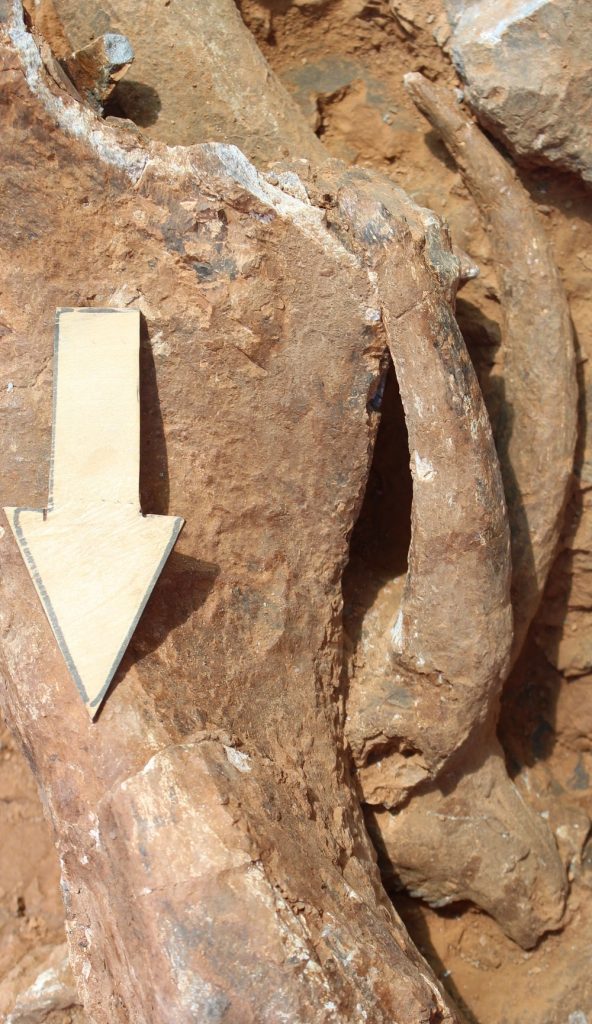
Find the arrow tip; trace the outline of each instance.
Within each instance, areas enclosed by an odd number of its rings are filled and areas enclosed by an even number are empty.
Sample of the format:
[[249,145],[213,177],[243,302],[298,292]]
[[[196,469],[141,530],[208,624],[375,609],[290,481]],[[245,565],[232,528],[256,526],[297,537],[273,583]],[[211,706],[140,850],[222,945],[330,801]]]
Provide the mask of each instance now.
[[143,515],[131,506],[98,503],[93,507],[52,509],[46,512],[24,508],[5,508],[5,512],[58,644],[91,718],[95,718],[149,598],[184,523],[180,517]]

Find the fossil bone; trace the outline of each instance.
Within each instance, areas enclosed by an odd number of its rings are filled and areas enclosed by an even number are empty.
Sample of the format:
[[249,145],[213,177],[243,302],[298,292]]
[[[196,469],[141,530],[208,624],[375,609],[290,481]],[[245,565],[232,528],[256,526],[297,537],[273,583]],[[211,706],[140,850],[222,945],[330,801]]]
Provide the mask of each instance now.
[[[406,75],[407,89],[454,156],[466,182],[490,228],[492,250],[499,272],[504,314],[503,404],[495,427],[506,494],[512,543],[514,630],[511,659],[515,660],[537,607],[556,548],[572,470],[576,425],[575,357],[567,303],[543,228],[526,194],[505,161],[474,125],[464,119],[448,95],[417,73]],[[374,736],[380,757],[359,772],[367,801],[382,808],[373,812],[373,824],[395,879],[435,904],[470,898],[496,916],[509,935],[526,947],[534,945],[543,932],[560,924],[566,886],[560,858],[548,832],[536,814],[526,807],[507,775],[495,733],[496,703],[504,676],[503,669],[480,708],[489,728],[477,729],[464,752],[464,762],[457,757],[432,783],[410,776],[418,785],[411,800],[397,811],[397,775],[407,778],[414,762],[401,757],[398,749],[408,741],[408,730],[396,731],[401,718],[385,714],[400,692],[400,678],[388,671],[378,685],[359,683],[353,733]],[[471,652],[478,658],[483,635],[477,632],[465,643],[466,664],[470,674]],[[423,663],[433,654],[425,630],[416,632],[424,641]],[[467,600],[479,607],[482,595],[476,589]],[[487,829],[498,841],[483,842],[483,829]],[[405,638],[404,603],[399,634]],[[410,435],[415,412],[407,412]],[[385,736],[394,749],[394,758],[389,757]],[[363,757],[373,750],[366,739]],[[463,679],[460,662],[455,680]],[[377,693],[382,695],[383,705],[377,707]],[[457,636],[451,617],[451,635]]]
[[[452,678],[449,723],[436,722],[434,737],[417,736],[419,781],[434,774],[483,717],[505,667],[508,647],[508,539],[495,454],[470,363],[449,311],[459,269],[435,222],[377,176],[328,167],[285,171],[278,187],[270,187],[233,148],[192,147],[186,151],[149,147],[81,112],[30,69],[35,57],[15,21],[11,34],[22,42],[30,81],[36,82],[35,116],[49,135],[49,122],[60,124],[57,147],[75,146],[81,162],[70,193],[83,203],[95,173],[115,193],[119,222],[109,220],[102,235],[109,268],[89,266],[82,239],[78,240],[80,302],[89,294],[105,301],[123,287],[130,302],[143,304],[150,329],[201,411],[177,419],[168,444],[172,485],[206,530],[187,529],[188,558],[216,557],[235,568],[214,587],[209,603],[152,648],[119,682],[96,728],[110,729],[107,737],[78,730],[58,663],[47,662],[47,637],[32,610],[12,610],[24,585],[13,561],[8,566],[4,604],[7,695],[13,721],[36,766],[62,851],[74,971],[98,1020],[118,1021],[120,999],[143,1021],[153,1012],[133,977],[139,975],[169,1013],[214,1012],[229,997],[242,1024],[254,1005],[276,1007],[330,1021],[332,1001],[345,1022],[360,973],[383,972],[385,994],[364,990],[368,1012],[414,1022],[425,1006],[449,1019],[441,996],[417,976],[424,970],[380,894],[356,806],[334,781],[347,773],[334,694],[340,668],[339,575],[364,479],[374,428],[365,421],[365,398],[376,382],[384,340],[373,318],[381,306],[408,403],[414,399],[408,364],[419,336],[429,373],[438,370],[438,399],[459,397],[468,409],[449,418],[459,450],[469,443],[466,472],[455,467],[451,483],[462,496],[487,462],[482,505],[469,504],[500,562],[491,593],[482,595],[478,586],[493,579],[461,510],[456,557],[463,586],[483,601],[471,622],[488,620],[492,638],[474,677]],[[256,96],[256,116],[238,126],[248,154],[263,164],[285,151],[324,163],[324,150],[295,118],[267,122],[267,103],[288,109],[276,83]],[[261,317],[243,303],[249,287],[277,300],[268,282],[289,273],[315,315],[298,329],[298,359],[280,366],[289,386],[272,409],[264,382],[284,323],[294,323],[296,309],[286,294]],[[437,447],[426,453],[418,430],[412,567],[430,565],[430,530],[440,522],[426,497],[435,466],[447,473],[453,456]],[[182,868],[203,854],[190,840],[209,823],[196,793],[204,792],[221,837],[219,846],[207,832],[204,873],[179,889],[169,864],[173,830]],[[281,482],[290,462],[302,469],[299,495],[271,508],[268,479]],[[419,701],[428,711],[433,694],[411,631],[411,668],[400,658],[407,683],[419,683]],[[265,424],[286,406],[295,412],[281,443],[293,432],[289,455],[268,443]],[[26,315],[13,313],[17,337],[33,335],[34,317],[63,300],[52,287]],[[177,416],[184,403],[161,355],[158,373],[166,413]],[[302,459],[322,425],[330,442],[313,479]],[[306,330],[329,339],[311,373],[301,369]],[[345,340],[356,375],[347,392],[331,370]],[[49,761],[59,714],[69,723],[63,741],[72,765]],[[231,901],[234,913],[224,936],[213,931],[204,957],[206,918],[224,914]],[[284,941],[301,951],[298,963],[313,964],[301,985],[291,979]],[[226,719],[245,744],[252,772],[238,770],[243,751],[213,727]],[[349,915],[332,895],[344,884],[362,896],[362,908]],[[282,584],[266,544],[281,562],[293,542],[294,579]],[[313,580],[327,591],[305,622],[301,618]],[[348,311],[319,331],[318,310],[337,305]],[[204,106],[195,135],[212,137],[213,107]],[[246,929],[247,949],[237,968],[225,959]],[[347,267],[355,268],[365,283],[334,291]],[[154,280],[130,258],[132,233],[145,266],[155,262]],[[407,593],[408,622],[424,623],[411,586]],[[218,693],[208,689],[212,663],[226,668]],[[274,902],[262,934],[250,931],[255,915]],[[354,952],[351,966],[334,980],[330,963]],[[189,598],[175,583],[169,592],[174,614]],[[257,652],[245,623],[259,622],[264,650]],[[266,471],[245,469],[258,442]],[[295,641],[294,620],[313,654],[312,665]],[[171,792],[182,812],[175,822],[164,811]],[[73,284],[51,250],[55,280]],[[410,265],[418,269],[428,297],[409,282]],[[83,800],[75,769],[83,764],[89,789]],[[300,400],[315,380],[315,412]],[[349,470],[334,467],[336,437]],[[48,704],[47,680],[58,689],[57,709]],[[71,237],[52,206],[58,237]],[[330,186],[329,230],[325,224],[325,180]],[[252,516],[254,540],[236,524]],[[253,564],[261,567],[261,590],[252,587]],[[462,660],[461,646],[445,654],[452,665]],[[279,852],[291,832],[298,851]],[[282,533],[285,514],[297,506],[294,522]],[[434,622],[435,635],[444,641],[444,616]],[[303,737],[316,722],[312,754]],[[174,922],[175,934],[158,934],[167,919]],[[318,925],[319,913],[332,922],[328,935]],[[243,397],[245,374],[257,400]],[[282,699],[276,699],[270,677],[281,681]],[[143,949],[134,948],[139,933],[151,936]],[[188,900],[201,901],[201,917],[193,915]],[[252,488],[252,505],[245,510],[241,496]],[[79,864],[85,856],[93,866],[92,878]],[[325,264],[320,276],[308,250]],[[206,339],[195,361],[195,337]],[[437,603],[425,577],[425,599]],[[25,107],[33,102],[26,90],[18,94]],[[350,431],[351,401],[359,418]],[[160,496],[163,485],[155,479],[150,491]],[[430,308],[439,323],[425,326]],[[240,39],[244,26],[228,21]],[[353,313],[349,292],[361,298]],[[308,532],[296,534],[304,514]],[[201,31],[194,18],[186,34]],[[296,920],[303,905],[306,927]]]
[[503,363],[499,386],[503,393],[494,427],[504,481],[512,539],[512,592],[514,615],[513,661],[520,652],[528,628],[537,609],[556,550],[573,467],[576,432],[577,391],[575,373],[575,350],[567,301],[545,229],[529,197],[504,158],[473,123],[463,117],[451,96],[416,72],[406,76],[407,90],[453,156],[468,188],[489,227],[492,255],[499,277],[503,316]]
[[128,39],[124,35],[113,33],[105,33],[82,48],[71,54],[62,61],[62,65],[80,93],[88,99],[90,103],[98,109],[102,109],[116,85],[128,71],[134,59],[133,51]]
[[[2,22],[3,225],[2,324],[10,342],[1,347],[2,369],[18,384],[9,394],[0,467],[3,502],[15,495],[32,507],[43,501],[50,439],[52,323],[56,303],[134,306],[145,314],[142,360],[143,507],[158,514],[181,506],[188,526],[152,597],[104,708],[92,726],[75,692],[8,529],[1,535],[0,625],[3,708],[34,769],[60,854],[71,964],[86,1007],[96,1024],[148,1024],[224,1018],[229,1022],[309,1021],[318,1024],[456,1019],[432,974],[411,943],[382,889],[345,756],[339,694],[341,673],[340,578],[360,494],[364,487],[376,419],[366,406],[380,375],[384,344],[374,278],[360,255],[327,226],[324,208],[268,183],[235,147],[210,145],[171,149],[99,119],[49,78],[16,4]],[[402,276],[418,258],[406,225],[415,220],[419,247],[422,219],[405,195],[394,191],[390,205],[406,247]]]

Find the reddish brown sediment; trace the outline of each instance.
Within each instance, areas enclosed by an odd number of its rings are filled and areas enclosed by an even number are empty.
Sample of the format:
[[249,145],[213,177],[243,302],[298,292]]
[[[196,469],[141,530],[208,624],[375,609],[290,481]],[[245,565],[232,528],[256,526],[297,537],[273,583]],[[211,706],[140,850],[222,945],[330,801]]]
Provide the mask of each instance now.
[[212,145],[171,150],[102,122],[49,80],[16,6],[3,23],[3,181],[11,228],[4,237],[3,309],[5,370],[20,380],[5,418],[1,468],[2,498],[42,508],[46,498],[51,412],[52,322],[56,305],[137,305],[146,317],[142,354],[142,496],[145,512],[180,508],[188,526],[160,581],[100,716],[91,726],[8,531],[2,537],[2,704],[35,772],[60,855],[72,967],[89,1013],[96,1022],[194,1021],[213,1014],[230,1022],[293,1020],[324,1021],[455,1019],[427,966],[413,947],[383,891],[349,775],[342,737],[339,692],[341,670],[340,577],[376,430],[367,400],[379,377],[384,341],[373,317],[375,286],[361,260],[326,227],[322,209],[266,183],[236,148]]

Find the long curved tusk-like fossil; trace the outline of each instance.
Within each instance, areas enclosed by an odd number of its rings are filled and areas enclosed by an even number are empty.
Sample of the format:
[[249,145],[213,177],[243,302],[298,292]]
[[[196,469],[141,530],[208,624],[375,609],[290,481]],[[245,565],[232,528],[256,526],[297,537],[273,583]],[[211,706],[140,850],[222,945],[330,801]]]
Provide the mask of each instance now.
[[387,336],[397,376],[407,424],[413,485],[412,532],[408,569],[399,614],[388,637],[375,636],[374,656],[367,659],[366,671],[352,681],[348,711],[348,737],[358,764],[365,794],[377,784],[389,806],[397,806],[421,780],[434,778],[448,759],[488,715],[508,665],[511,636],[509,535],[501,478],[489,421],[475,373],[449,305],[458,280],[458,263],[452,256],[446,266],[441,258],[446,249],[441,223],[427,210],[408,225],[418,255],[411,274],[402,283],[398,269],[409,242],[390,229],[392,196],[385,185],[372,213],[363,203],[360,182],[355,189],[339,191],[341,207],[361,235],[364,224],[373,223],[376,243],[369,249],[377,278]]
[[[503,375],[504,401],[496,428],[512,540],[514,628],[510,663],[515,660],[539,602],[556,546],[571,473],[576,431],[576,391],[573,342],[566,300],[544,231],[526,193],[502,157],[477,129],[463,118],[447,95],[416,73],[405,77],[408,91],[451,151],[490,229],[492,251],[499,273],[505,322]],[[544,931],[559,925],[565,898],[564,874],[550,833],[523,801],[507,775],[495,731],[498,692],[504,671],[487,696],[477,682],[474,690],[485,699],[470,739],[434,781],[420,783],[407,804],[391,813],[399,794],[396,784],[400,755],[382,758],[360,769],[364,793],[371,806],[370,823],[394,879],[436,905],[469,898],[494,915],[514,939],[526,947],[533,945]],[[353,727],[373,737],[385,717],[385,708],[371,717],[367,708],[374,694],[363,686],[353,701],[366,701],[366,721]],[[487,631],[468,637],[465,649],[467,667],[489,650]],[[405,376],[396,365],[412,447],[418,423],[416,412],[405,398]],[[457,591],[459,601],[468,598],[470,623],[483,598],[478,589],[468,592],[475,576]],[[405,594],[423,581],[424,573],[413,579],[415,536]],[[414,516],[423,491],[415,474]],[[430,645],[429,633],[421,632],[423,660]],[[400,637],[405,641],[405,600],[402,607]],[[394,688],[392,675],[383,682],[384,689]],[[482,484],[477,475],[473,482],[477,491]],[[427,559],[430,537],[424,538]],[[421,693],[421,674],[415,688]]]
[[556,549],[572,471],[576,436],[577,393],[574,342],[566,297],[544,227],[527,193],[504,158],[473,123],[463,117],[449,93],[434,85],[418,72],[404,76],[407,91],[449,150],[488,227],[493,259],[499,280],[504,321],[500,412],[494,425],[508,507],[512,544],[512,597],[514,613],[513,660],[518,655],[539,603]]

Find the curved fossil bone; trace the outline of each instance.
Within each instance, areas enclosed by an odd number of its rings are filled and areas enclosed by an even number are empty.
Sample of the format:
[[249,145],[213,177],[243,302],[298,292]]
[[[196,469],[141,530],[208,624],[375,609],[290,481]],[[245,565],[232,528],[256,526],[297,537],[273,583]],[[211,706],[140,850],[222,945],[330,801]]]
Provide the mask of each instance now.
[[369,827],[381,856],[382,876],[396,888],[402,885],[412,894],[437,907],[468,899],[498,920],[508,935],[525,948],[531,948],[542,934],[560,924],[566,885],[552,834],[541,819],[525,804],[518,790],[508,779],[503,752],[488,728],[476,731],[467,747],[449,762],[436,781],[415,791],[408,806],[396,814],[383,807],[369,807],[367,817]]
[[492,256],[499,279],[503,316],[503,399],[494,425],[508,507],[512,544],[512,594],[514,614],[513,660],[517,656],[537,608],[556,549],[572,471],[576,436],[577,388],[575,374],[575,353],[567,300],[544,227],[528,195],[502,156],[476,126],[462,116],[450,95],[416,72],[405,76],[406,89],[451,153],[489,228]]
[[[389,751],[389,804],[395,807],[422,778],[433,778],[451,755],[486,717],[507,667],[511,637],[509,536],[502,485],[490,426],[477,379],[449,305],[459,277],[456,261],[443,262],[442,224],[427,210],[408,227],[409,240],[391,228],[389,185],[379,190],[380,202],[363,201],[360,183],[356,189],[339,189],[340,205],[362,238],[366,223],[372,222],[376,242],[367,247],[374,266],[388,340],[406,416],[413,481],[412,532],[408,569],[400,609],[387,643],[378,634],[362,675],[353,679],[348,707],[348,737],[359,767],[365,793],[374,768],[366,764]],[[398,270],[410,240],[417,252],[413,274],[402,280]]]
[[[59,851],[73,971],[96,1024],[148,1024],[215,1019],[233,1024],[304,1020],[320,1024],[455,1019],[432,974],[414,949],[383,891],[348,772],[339,702],[341,669],[340,574],[367,470],[374,426],[366,401],[379,376],[383,342],[375,317],[377,287],[365,264],[326,225],[323,208],[268,184],[235,147],[210,145],[170,150],[102,121],[49,80],[17,4],[11,14],[0,3],[3,190],[2,329],[10,340],[0,348],[5,379],[15,379],[0,457],[1,499],[17,494],[36,507],[44,501],[49,440],[53,309],[58,302],[140,306],[147,321],[142,349],[143,493],[146,511],[183,506],[188,527],[158,586],[103,711],[91,727],[7,530],[1,532],[0,625],[3,706],[35,770]],[[392,225],[405,236],[408,203],[405,199]],[[409,246],[400,269],[405,276],[416,257]]]
[[[441,298],[451,298],[456,279],[423,241],[403,296],[397,270],[402,258],[401,237],[390,230],[386,189],[381,207],[377,205],[371,218],[377,243],[370,248],[407,424],[413,480],[412,535],[407,576],[395,628],[384,635],[375,617],[351,682],[347,729],[377,845],[383,848],[387,874],[436,905],[468,897],[495,916],[511,937],[528,948],[544,931],[560,923],[565,897],[565,876],[552,836],[535,812],[526,806],[507,774],[495,731],[499,693],[509,665],[512,636],[508,526],[499,470],[489,422],[474,372],[453,317]],[[341,202],[355,225],[361,210],[359,185],[355,198],[342,189]],[[426,211],[424,237],[436,243],[440,223]],[[483,843],[484,830],[501,841]]]
[[[506,394],[496,429],[512,539],[514,628],[512,659],[517,655],[538,604],[556,546],[571,473],[576,431],[576,392],[573,343],[566,300],[543,230],[526,194],[503,159],[473,124],[464,120],[446,95],[417,73],[406,76],[407,88],[453,155],[490,228],[491,247],[499,270],[505,323],[503,381]],[[514,939],[527,947],[561,920],[566,882],[558,855],[547,829],[525,805],[507,775],[495,733],[496,703],[503,672],[481,708],[489,718],[488,728],[476,730],[469,744],[434,782],[420,784],[407,805],[394,814],[389,811],[398,795],[394,782],[400,758],[381,757],[361,773],[365,799],[386,809],[373,812],[373,823],[397,881],[436,905],[469,897],[495,916]],[[372,713],[367,724],[376,732],[385,717],[375,710],[375,693],[361,685],[361,692]],[[484,634],[476,634],[466,647],[467,664],[479,655]],[[406,408],[410,437],[417,412]],[[485,828],[498,840],[483,842]],[[467,598],[480,605],[478,591]],[[382,685],[385,692],[393,685],[389,678]],[[359,720],[354,729],[365,728]]]

